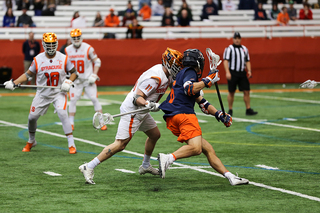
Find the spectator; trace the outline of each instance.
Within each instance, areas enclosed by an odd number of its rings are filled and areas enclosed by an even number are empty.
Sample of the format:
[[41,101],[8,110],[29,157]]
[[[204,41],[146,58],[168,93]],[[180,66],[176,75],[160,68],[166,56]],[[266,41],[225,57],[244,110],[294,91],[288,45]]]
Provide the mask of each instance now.
[[282,12],[279,13],[277,17],[277,21],[278,25],[283,26],[287,26],[290,19],[288,12],[287,14],[287,9],[284,5],[284,7],[282,7]]
[[58,5],[71,5],[71,0],[58,0]]
[[254,20],[268,20],[266,12],[263,8],[263,4],[262,3],[258,3],[258,6],[256,10],[255,9]]
[[17,3],[17,10],[23,10],[23,8],[26,8],[28,11],[30,6],[30,1],[28,0],[18,0]]
[[139,0],[139,10],[141,10],[145,3],[146,4],[150,7],[151,7],[151,0]]
[[[40,52],[40,45],[38,41],[34,40],[34,34],[33,32],[29,32],[29,39],[24,42],[22,47],[22,51],[24,55],[24,72],[28,71],[29,67],[30,67],[34,57],[38,55]],[[34,85],[35,83],[35,77],[33,77],[31,81],[31,85]]]
[[224,0],[222,5],[222,9],[225,11],[233,11],[237,9],[236,5],[232,2],[234,1],[228,0]]
[[26,15],[27,9],[28,8],[24,7],[22,9],[22,16],[21,14],[18,18],[17,25],[15,26],[20,27],[34,27],[36,26],[33,21],[31,17],[32,16],[27,15],[27,13]]
[[151,17],[152,12],[150,6],[146,3],[144,3],[142,8],[141,8],[139,12],[139,16],[142,16],[143,21],[149,21]]
[[163,0],[157,0],[157,3],[152,6],[152,15],[155,16],[163,16],[165,10],[163,4]]
[[104,21],[105,22],[105,26],[108,27],[118,27],[120,23],[120,21],[118,16],[114,14],[114,10],[112,7],[110,10],[110,14],[107,16],[106,17]]
[[142,32],[143,26],[139,25],[137,19],[133,19],[131,24],[128,26],[128,29],[126,33],[126,38],[129,39],[127,38],[136,39],[141,39],[142,37]]
[[182,10],[187,10],[187,15],[189,20],[192,21],[193,19],[192,11],[191,10],[186,2],[183,2],[181,7],[177,14],[177,17],[178,19],[183,15],[181,14]]
[[270,11],[270,19],[273,20],[277,20],[277,17],[280,12],[279,8],[278,10],[278,5],[277,4],[273,4],[272,7],[272,9]]
[[119,17],[121,14],[121,16],[125,16],[126,13],[128,13],[131,15],[129,16],[134,16],[135,18],[137,17],[137,13],[133,8],[131,1],[128,1],[127,5],[127,9],[119,13]]
[[122,16],[124,16],[122,20],[122,24],[123,28],[125,25],[126,27],[133,22],[131,21],[136,18],[137,14],[135,10],[133,10],[133,7],[130,0],[129,2],[128,0],[127,9],[121,13],[125,14]]
[[56,15],[54,13],[56,9],[56,4],[55,0],[47,0],[46,7],[47,8],[42,11],[42,16],[52,16]]
[[95,18],[93,25],[93,27],[104,27],[104,21],[101,16],[100,12],[98,11]]
[[289,2],[289,4],[288,13],[291,21],[292,19],[293,21],[297,19],[297,12],[295,8],[294,7],[294,2],[291,0]]
[[214,1],[212,0],[207,0],[207,2],[203,7],[202,11],[201,20],[208,19],[209,19],[209,15],[218,15],[218,6],[212,2]]
[[66,43],[61,47],[59,51],[64,54],[65,54],[65,48],[71,44],[72,43],[70,38],[69,37],[66,41]]
[[190,22],[191,20],[188,16],[188,11],[185,9],[184,8],[181,12],[181,16],[179,17],[178,18],[178,26],[190,26]]
[[304,7],[300,10],[299,15],[299,19],[304,20],[312,20],[313,18],[313,14],[310,8],[310,5],[308,3],[304,3],[303,6]]
[[80,17],[79,11],[75,11],[72,18],[71,23],[71,27],[72,25],[73,20],[78,19],[76,18]]
[[174,21],[172,12],[170,7],[166,7],[165,10],[165,12],[162,18],[162,25],[160,26],[174,26]]
[[167,7],[171,8],[172,6],[173,0],[163,0],[163,4],[165,8]]
[[255,0],[240,0],[238,9],[241,10],[253,10],[257,7],[256,6]]
[[16,3],[15,0],[5,0],[3,1],[3,5],[2,9],[5,11],[7,11],[8,8],[12,8],[14,11],[16,7]]
[[14,27],[15,25],[15,16],[13,14],[12,8],[8,8],[6,13],[4,17],[3,18],[3,27]]
[[213,2],[218,8],[218,10],[222,10],[222,4],[221,0],[213,0]]
[[44,6],[44,0],[34,0],[34,4],[33,2],[34,8],[34,15],[37,16],[41,16],[42,14],[42,10]]

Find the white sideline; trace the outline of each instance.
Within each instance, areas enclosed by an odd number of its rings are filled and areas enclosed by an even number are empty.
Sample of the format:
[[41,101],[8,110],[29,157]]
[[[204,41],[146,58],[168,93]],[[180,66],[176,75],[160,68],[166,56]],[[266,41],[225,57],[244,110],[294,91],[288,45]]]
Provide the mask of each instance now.
[[[250,97],[255,98],[269,99],[274,100],[280,100],[287,101],[298,102],[307,103],[320,104],[320,101],[314,100],[299,99],[293,98],[278,97],[272,96],[267,96],[254,94],[250,94]],[[235,95],[237,96],[241,96],[242,98],[243,94],[239,93],[236,93]],[[227,94],[226,92],[225,94]]]
[[[266,185],[263,184],[250,181],[249,184],[268,189],[297,196],[308,199],[320,202],[320,198],[311,196],[296,192]],[[224,178],[224,176],[220,174],[215,172],[209,171],[199,168],[195,168],[194,166],[190,166],[175,162],[172,164],[179,166],[201,172]],[[75,140],[86,143],[101,147],[105,147],[107,145],[105,145],[91,141],[79,138],[74,138],[74,140]],[[67,136],[43,130],[37,129],[37,132],[42,132],[42,133],[50,135],[59,137],[64,138]],[[27,129],[25,126],[18,124],[8,122],[0,120],[0,123],[10,126],[18,127],[23,129]],[[144,155],[139,153],[126,150],[123,150],[122,152],[142,157],[144,157]],[[150,157],[154,160],[158,158]]]

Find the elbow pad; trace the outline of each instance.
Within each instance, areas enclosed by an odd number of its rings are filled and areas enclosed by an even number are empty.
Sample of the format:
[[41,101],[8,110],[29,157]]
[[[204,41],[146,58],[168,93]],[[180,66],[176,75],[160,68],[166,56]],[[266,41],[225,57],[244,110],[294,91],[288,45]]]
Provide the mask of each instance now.
[[135,94],[134,93],[133,99],[133,103],[136,107],[137,105],[137,103],[136,102],[139,97],[143,97],[141,95]]
[[94,66],[99,67],[101,67],[101,60],[98,58],[97,58],[94,63]]
[[186,81],[183,86],[184,87],[184,91],[186,95],[190,96],[194,96],[195,95],[194,91],[194,87],[193,82],[189,81]]

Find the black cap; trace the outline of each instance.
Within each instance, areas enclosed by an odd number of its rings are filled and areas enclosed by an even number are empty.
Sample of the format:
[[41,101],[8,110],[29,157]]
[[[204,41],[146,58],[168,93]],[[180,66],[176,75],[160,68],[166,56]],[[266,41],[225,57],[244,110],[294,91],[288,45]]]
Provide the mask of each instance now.
[[233,38],[241,38],[241,36],[239,32],[235,32]]

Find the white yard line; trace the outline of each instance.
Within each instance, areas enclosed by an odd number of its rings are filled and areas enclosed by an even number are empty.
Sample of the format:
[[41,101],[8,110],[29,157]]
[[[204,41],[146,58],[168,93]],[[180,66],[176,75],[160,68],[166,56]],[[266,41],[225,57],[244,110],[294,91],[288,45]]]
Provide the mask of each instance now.
[[115,170],[125,173],[137,173],[135,172],[130,170],[122,169],[115,169]]
[[62,176],[62,175],[54,172],[48,171],[44,172],[42,173],[44,173],[51,176]]
[[[250,97],[253,98],[260,98],[264,99],[279,100],[287,101],[298,102],[307,103],[320,104],[320,101],[314,100],[299,99],[293,98],[278,97],[272,96],[268,96],[253,94],[251,92]],[[237,96],[241,96],[242,98],[243,94],[239,93],[236,93],[235,95]]]
[[258,164],[260,165],[254,165],[257,167],[263,168],[271,170],[279,170],[279,168],[275,167],[265,166],[267,165],[262,165]]
[[[311,196],[296,192],[266,185],[263,184],[250,181],[249,184],[268,189],[281,192],[284,193],[289,194],[316,201],[320,202],[320,198]],[[218,173],[212,171],[208,171],[204,169],[200,168],[196,168],[193,166],[191,166],[175,162],[174,161],[173,165],[179,166],[197,171],[224,178],[224,176]],[[106,147],[106,145],[105,145],[92,141],[79,138],[74,138],[74,140],[82,142],[101,147]],[[46,134],[63,138],[67,138],[65,137],[67,136],[59,134],[51,132],[38,129],[37,128],[37,132],[41,132],[45,134]],[[25,129],[26,129],[26,127],[22,125],[17,124],[4,121],[0,120],[0,123],[20,128]],[[130,154],[137,156],[144,157],[144,154],[139,153],[126,150],[123,150],[122,152]],[[152,157],[152,159],[156,160],[157,158]]]

